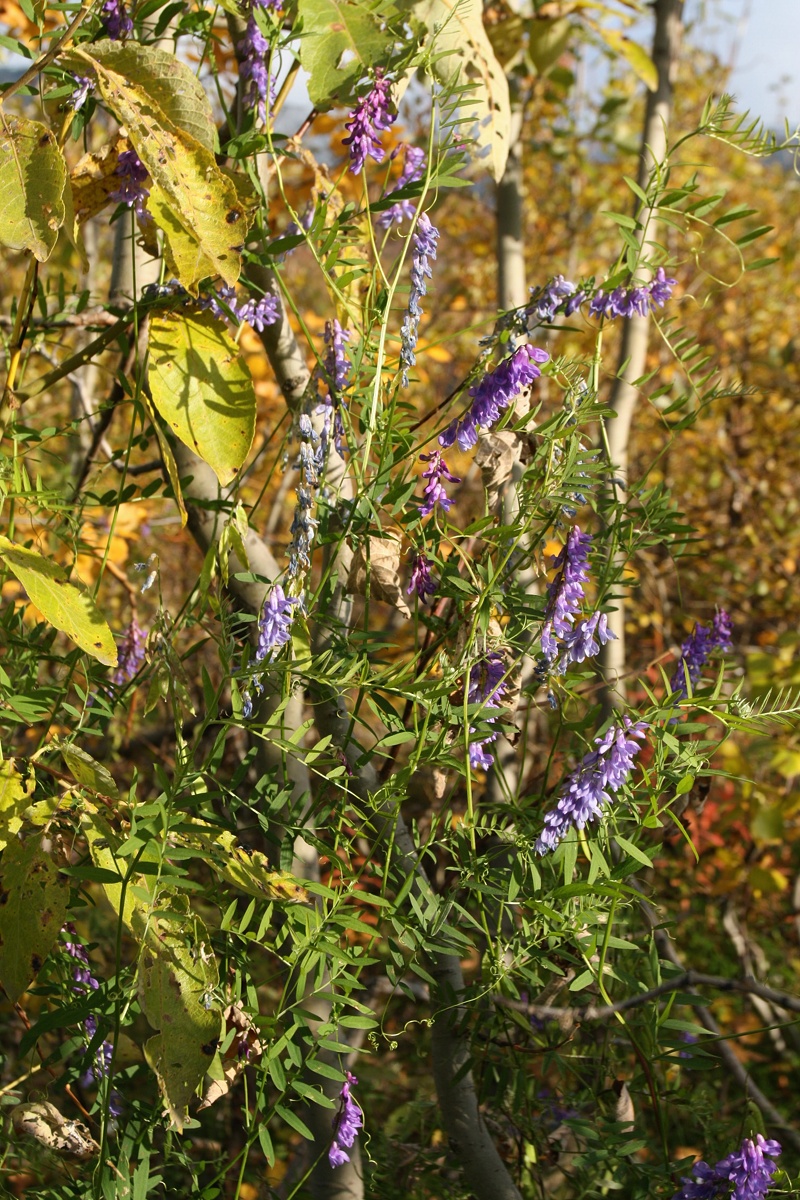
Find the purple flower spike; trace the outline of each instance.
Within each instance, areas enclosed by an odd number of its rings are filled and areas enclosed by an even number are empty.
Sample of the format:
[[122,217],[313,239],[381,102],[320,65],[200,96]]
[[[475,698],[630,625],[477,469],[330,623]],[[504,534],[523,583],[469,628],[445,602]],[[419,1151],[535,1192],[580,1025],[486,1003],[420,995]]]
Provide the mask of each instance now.
[[729,1200],[764,1200],[778,1167],[774,1160],[781,1154],[781,1146],[777,1141],[765,1139],[761,1134],[757,1134],[755,1139],[744,1139],[740,1151],[731,1153],[712,1167],[703,1161],[696,1162],[692,1170],[693,1179],[683,1178],[683,1188],[673,1196],[674,1200]]
[[[242,57],[241,75],[243,82],[243,99],[246,106],[253,111],[262,123],[266,125],[269,106],[275,101],[275,82],[271,79],[267,64],[270,48],[270,43],[261,30],[251,8],[244,35],[237,48]],[[267,8],[269,5],[259,3],[258,7]]]
[[[389,194],[390,196],[407,185],[420,179],[424,173],[426,157],[425,153],[422,149],[406,144],[403,170],[396,186]],[[416,206],[413,201],[407,199],[398,202],[378,215],[377,224],[384,229],[388,229],[395,223],[399,224],[405,219],[412,219],[416,210]],[[391,154],[393,159],[398,152],[399,147]]]
[[428,469],[422,472],[422,477],[430,481],[424,490],[425,500],[419,511],[421,517],[427,517],[433,512],[435,505],[439,505],[445,513],[449,510],[453,502],[447,495],[442,479],[455,483],[460,483],[461,479],[451,474],[439,451],[420,455],[420,460],[429,463]]
[[610,793],[617,792],[622,787],[631,771],[635,757],[641,748],[639,742],[644,738],[647,725],[643,722],[634,723],[624,716],[622,726],[612,725],[606,733],[595,740],[596,749],[585,756],[580,765],[568,778],[555,808],[546,814],[544,828],[535,845],[536,853],[543,854],[556,849],[571,828],[583,829],[589,821],[598,818],[611,798]]
[[384,159],[384,149],[379,134],[390,126],[396,118],[396,112],[392,112],[391,83],[382,68],[376,68],[374,75],[374,84],[370,92],[358,101],[345,126],[351,135],[343,140],[343,144],[349,147],[350,157],[350,168],[353,174],[360,174],[369,155],[379,163]]
[[437,587],[431,576],[429,563],[425,554],[421,552],[413,555],[413,566],[409,586],[405,592],[410,595],[415,591],[419,599],[423,604],[427,602],[427,597],[436,594]]
[[275,295],[268,293],[256,301],[251,298],[237,308],[232,307],[239,320],[248,323],[258,332],[262,332],[266,326],[274,324],[280,317],[279,301]]
[[[490,651],[477,663],[470,670],[467,700],[468,704],[480,704],[485,708],[496,709],[500,707],[499,702],[507,691],[507,684],[504,678],[506,671],[506,664],[502,655],[495,651]],[[494,761],[494,756],[485,749],[497,739],[497,732],[488,737],[472,741],[469,746],[469,756],[470,764],[473,769],[489,770]],[[487,717],[487,721],[493,723],[494,717]]]
[[127,150],[120,153],[114,174],[121,180],[117,189],[109,194],[109,199],[117,203],[123,203],[134,210],[137,218],[141,221],[150,221],[150,215],[144,208],[150,193],[144,182],[149,178],[147,169],[133,150]]
[[427,292],[426,278],[433,277],[430,262],[436,259],[439,231],[432,224],[426,213],[422,213],[419,217],[413,239],[413,249],[411,274],[411,285],[408,308],[403,321],[401,332],[401,345],[402,385],[408,387],[408,368],[416,363],[415,351],[417,342],[419,321],[423,311],[419,302]]
[[348,386],[350,374],[352,367],[345,351],[345,343],[350,340],[350,332],[343,330],[338,320],[326,321],[324,338],[327,349],[324,360],[324,367],[331,392],[341,392]]
[[649,287],[650,299],[652,309],[657,307],[661,308],[672,296],[673,289],[677,281],[673,278],[667,278],[663,267],[659,267],[656,272],[655,276]]
[[466,451],[477,443],[479,428],[491,428],[515,397],[541,375],[540,364],[548,361],[549,355],[545,350],[525,344],[491,371],[487,373],[479,383],[471,388],[472,404],[462,418],[454,420],[445,432],[439,436],[439,442],[445,449],[457,441],[461,449]]
[[729,614],[724,610],[720,610],[715,616],[710,628],[697,624],[688,639],[681,646],[681,656],[670,683],[670,688],[677,699],[686,698],[687,690],[684,663],[693,691],[699,681],[703,668],[714,650],[729,651],[732,647],[732,623]]
[[299,597],[286,597],[280,584],[275,584],[264,603],[259,623],[259,639],[255,657],[259,662],[272,655],[290,640],[293,615],[293,606],[299,603]]
[[117,686],[122,687],[134,678],[144,663],[147,634],[138,624],[133,617],[126,631],[119,649],[117,667],[111,678],[111,682]]
[[352,1148],[359,1131],[363,1125],[363,1115],[359,1106],[352,1096],[350,1088],[358,1084],[357,1078],[348,1070],[346,1079],[340,1092],[340,1107],[333,1120],[333,1140],[329,1150],[329,1161],[332,1168],[338,1167],[351,1159],[346,1151]]
[[601,647],[611,640],[616,640],[616,635],[607,628],[607,616],[596,612],[589,618],[581,621],[578,625],[563,636],[562,647],[563,651],[558,670],[563,674],[571,663],[579,663],[598,654]]
[[106,0],[101,9],[101,19],[105,32],[111,40],[121,40],[129,37],[133,30],[133,22],[127,11],[124,0]]
[[548,600],[541,640],[543,652],[552,662],[559,652],[553,632],[563,639],[571,634],[575,619],[584,598],[584,583],[588,581],[588,557],[592,542],[591,535],[582,533],[577,525],[571,530],[566,543],[552,564],[558,571],[548,588]]

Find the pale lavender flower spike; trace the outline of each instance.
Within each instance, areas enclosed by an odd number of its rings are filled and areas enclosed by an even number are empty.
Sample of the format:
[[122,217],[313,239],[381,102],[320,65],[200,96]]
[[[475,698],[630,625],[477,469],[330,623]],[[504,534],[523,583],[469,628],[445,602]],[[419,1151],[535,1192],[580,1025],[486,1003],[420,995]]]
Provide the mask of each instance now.
[[147,633],[139,625],[134,616],[125,632],[118,654],[118,662],[117,667],[111,677],[112,683],[121,687],[132,680],[144,664],[147,638]]
[[361,1109],[351,1094],[351,1087],[356,1086],[358,1082],[357,1078],[349,1070],[340,1092],[340,1107],[333,1120],[334,1133],[328,1156],[331,1167],[337,1167],[351,1160],[347,1150],[352,1149],[359,1131],[363,1125],[363,1117]]
[[596,749],[585,756],[580,765],[568,778],[555,808],[546,814],[544,828],[535,845],[536,853],[543,854],[555,850],[571,828],[583,829],[588,822],[599,817],[613,794],[624,784],[631,770],[647,727],[645,722],[634,723],[624,716],[622,725],[612,725],[605,734],[595,740]]
[[763,1200],[770,1188],[777,1169],[776,1159],[781,1153],[782,1147],[777,1141],[764,1138],[760,1133],[753,1139],[745,1138],[739,1151],[733,1152],[712,1166],[701,1160],[692,1167],[693,1179],[683,1178],[683,1188],[673,1196],[673,1200],[757,1200]]
[[436,259],[439,231],[432,224],[426,213],[421,213],[419,217],[412,241],[413,249],[411,272],[411,286],[408,306],[401,328],[401,349],[402,383],[404,387],[408,386],[408,369],[416,363],[416,349],[419,321],[423,311],[419,301],[427,292],[426,278],[433,277],[430,262]]

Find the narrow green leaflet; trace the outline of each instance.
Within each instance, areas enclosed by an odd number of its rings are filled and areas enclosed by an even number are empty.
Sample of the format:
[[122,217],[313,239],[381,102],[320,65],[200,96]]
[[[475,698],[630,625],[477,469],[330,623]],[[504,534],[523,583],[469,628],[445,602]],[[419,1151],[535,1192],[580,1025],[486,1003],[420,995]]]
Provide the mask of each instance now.
[[66,574],[62,568],[33,549],[24,547],[0,535],[0,558],[24,587],[31,601],[51,625],[65,633],[83,650],[105,665],[115,666],[117,662],[117,650],[113,635],[106,621],[90,596],[68,581]]
[[105,39],[92,43],[91,57],[103,66],[123,77],[149,97],[173,125],[213,152],[219,148],[216,126],[210,102],[201,82],[188,65],[173,54],[152,45],[145,45],[132,41],[122,42]]
[[69,895],[69,880],[60,874],[54,860],[41,849],[41,837],[32,837],[25,844],[13,837],[3,853],[0,883],[0,981],[11,1003],[15,1003],[36,977],[52,947],[65,920]]
[[54,249],[66,212],[63,198],[67,177],[67,166],[54,134],[42,123],[21,118],[4,116],[0,122],[0,243],[14,250],[30,250],[40,262],[46,261]]
[[189,911],[184,898],[171,897],[171,906],[176,909],[182,905],[185,911],[172,917],[153,917],[141,952],[138,976],[138,991],[141,1007],[149,1023],[158,1033],[145,1044],[145,1055],[158,1080],[166,1111],[174,1128],[182,1131],[189,1105],[216,1054],[221,1028],[220,1010],[211,1004],[209,995],[218,985],[218,971],[205,925]]
[[0,850],[4,850],[8,843],[22,829],[22,813],[29,807],[35,784],[33,768],[29,768],[25,775],[19,772],[13,759],[7,759],[0,763]]
[[510,102],[507,78],[495,55],[483,24],[481,0],[422,0],[413,7],[414,16],[426,25],[433,40],[434,60],[432,71],[445,87],[466,88],[459,105],[464,134],[473,126],[471,134],[477,142],[472,151],[477,160],[497,182],[502,177],[509,151],[510,123]]
[[386,17],[394,14],[394,6],[365,4],[362,0],[298,0],[298,16],[302,22],[303,34],[298,43],[298,51],[303,68],[309,73],[308,90],[312,105],[326,111],[346,99],[364,70],[384,59],[388,48],[395,39],[387,24]]
[[[213,152],[193,137],[179,129],[154,100],[148,88],[108,68],[81,49],[80,56],[93,66],[103,98],[127,132],[134,149],[159,189],[172,219],[197,246],[197,254],[202,255],[212,274],[219,274],[228,285],[235,285],[241,270],[241,254],[247,227],[247,212],[238,197],[235,183],[218,168]],[[195,267],[185,276],[178,276],[180,282],[194,295],[199,290]],[[153,214],[158,224],[159,210]]]
[[224,323],[207,312],[193,313],[174,311],[155,318],[150,327],[149,381],[153,403],[178,438],[197,453],[214,471],[222,486],[231,482],[244,462],[255,432],[256,398],[249,371]]

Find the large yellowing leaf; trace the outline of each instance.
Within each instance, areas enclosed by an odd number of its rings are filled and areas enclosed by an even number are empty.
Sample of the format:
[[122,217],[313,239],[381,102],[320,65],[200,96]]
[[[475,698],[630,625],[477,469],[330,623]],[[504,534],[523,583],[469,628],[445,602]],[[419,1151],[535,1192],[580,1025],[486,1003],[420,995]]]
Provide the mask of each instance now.
[[326,110],[345,99],[368,67],[378,64],[385,58],[387,49],[394,39],[386,18],[396,16],[392,5],[368,4],[361,0],[298,0],[297,8],[303,31],[298,43],[298,51],[303,68],[309,73],[308,89],[311,102],[319,109]]
[[50,256],[65,218],[64,192],[67,176],[66,162],[53,134],[44,124],[18,117],[3,116],[0,120],[0,243],[14,250],[30,250],[38,260],[43,262]]
[[0,850],[4,850],[8,843],[22,829],[22,814],[30,805],[35,783],[33,768],[29,768],[25,776],[17,770],[14,759],[7,759],[0,763]]
[[[218,168],[212,151],[174,124],[153,98],[147,87],[107,67],[81,49],[80,56],[93,66],[103,98],[127,132],[130,142],[158,188],[172,219],[197,246],[197,252],[209,266],[209,274],[219,274],[228,285],[236,284],[241,268],[241,254],[247,226],[247,213],[239,199],[235,183]],[[178,276],[180,282],[194,295],[198,292],[195,267],[186,277]],[[158,208],[153,214],[157,223],[161,212]]]
[[146,1059],[156,1074],[167,1114],[174,1128],[182,1131],[189,1105],[216,1054],[221,1028],[221,1012],[210,996],[218,983],[218,968],[211,949],[209,936],[202,922],[190,912],[184,898],[170,897],[171,907],[184,909],[171,917],[160,914],[151,917],[139,960],[138,993],[143,1013],[157,1033],[144,1046]]
[[61,876],[53,859],[41,849],[41,837],[32,837],[24,844],[12,837],[3,853],[0,883],[0,981],[11,1003],[15,1003],[35,978],[54,944],[65,919],[69,895],[69,882],[66,876]]
[[211,105],[201,82],[188,65],[173,54],[154,46],[131,41],[124,42],[105,39],[92,43],[90,52],[93,59],[142,89],[175,126],[189,135],[212,152],[218,150],[218,135]]
[[224,323],[207,312],[193,313],[177,310],[152,319],[150,330],[149,382],[154,405],[176,435],[213,469],[222,485],[229,483],[243,464],[251,445],[255,429],[256,399],[251,377],[237,346]]
[[164,192],[157,184],[152,184],[147,206],[157,226],[162,230],[164,237],[163,251],[169,275],[180,280],[181,284],[191,293],[196,295],[201,281],[217,273],[215,262],[204,250],[202,246],[175,215]]
[[658,88],[658,71],[653,61],[643,47],[618,30],[607,26],[605,24],[584,18],[585,22],[601,37],[612,51],[626,60],[636,74],[651,92]]
[[502,177],[509,151],[510,121],[510,102],[507,78],[495,55],[483,24],[482,14],[483,10],[482,0],[420,0],[413,7],[413,14],[427,26],[434,50],[433,74],[447,87],[467,88],[460,100],[458,107],[463,133],[470,132],[476,143],[474,153],[477,160],[497,182]]
[[0,558],[24,587],[31,601],[49,623],[66,634],[82,649],[106,665],[115,666],[117,662],[117,649],[111,630],[92,598],[69,581],[63,569],[34,550],[9,541],[6,537],[0,536]]

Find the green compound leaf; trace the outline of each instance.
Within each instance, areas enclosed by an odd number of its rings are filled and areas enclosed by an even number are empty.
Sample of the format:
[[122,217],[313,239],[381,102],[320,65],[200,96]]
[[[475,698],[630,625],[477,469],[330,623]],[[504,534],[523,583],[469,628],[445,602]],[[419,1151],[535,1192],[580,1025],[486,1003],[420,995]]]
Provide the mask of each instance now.
[[327,110],[347,98],[366,68],[379,63],[386,55],[395,38],[387,26],[386,16],[394,15],[393,5],[367,5],[361,0],[298,0],[298,15],[302,22],[303,34],[297,45],[301,64],[309,74],[308,89],[312,105],[321,110]]
[[[101,95],[121,124],[125,126],[131,143],[158,188],[162,204],[169,210],[170,220],[166,234],[174,240],[176,225],[196,247],[195,257],[232,287],[237,282],[241,269],[241,257],[248,221],[245,206],[240,202],[234,181],[219,169],[212,151],[177,126],[156,103],[147,87],[107,67],[81,49],[80,57],[93,66]],[[198,290],[196,265],[178,280],[195,296]],[[152,212],[157,224],[163,216],[159,206]]]
[[255,432],[256,398],[249,371],[224,323],[207,312],[190,314],[176,311],[160,315],[151,322],[149,380],[153,403],[178,438],[198,454],[214,471],[222,486],[229,484],[244,463]]
[[219,149],[217,131],[210,102],[201,82],[189,66],[170,53],[154,46],[129,41],[123,43],[105,39],[93,43],[90,52],[95,61],[124,78],[147,95],[164,114],[173,125],[213,152]]
[[3,850],[22,828],[22,814],[30,805],[35,785],[33,769],[29,767],[27,775],[22,774],[17,770],[14,759],[7,759],[0,763],[0,850]]
[[13,837],[3,854],[0,884],[0,981],[11,1003],[15,1003],[35,978],[54,944],[66,917],[70,886],[67,878],[60,875],[52,858],[41,849],[41,837],[34,837],[23,843]]
[[475,138],[476,144],[472,151],[479,164],[484,167],[496,182],[501,179],[508,156],[511,118],[508,80],[497,59],[483,24],[481,0],[422,0],[413,7],[414,16],[428,27],[433,42],[434,60],[432,67],[434,75],[446,88],[465,88],[458,106],[461,128]]
[[67,179],[67,166],[53,134],[43,123],[16,117],[5,117],[0,126],[0,243],[14,250],[30,250],[38,261],[45,262],[54,249],[66,212],[63,197]]
[[159,1031],[144,1047],[146,1059],[156,1074],[167,1114],[174,1128],[181,1130],[188,1114],[188,1105],[195,1094],[215,1056],[221,1031],[221,1015],[218,1009],[209,1006],[209,993],[218,985],[218,968],[210,948],[209,935],[203,923],[191,913],[185,898],[171,897],[170,904],[177,911],[173,917],[151,915],[141,953],[138,975],[138,991],[141,1007],[151,1026]]
[[90,596],[68,581],[66,574],[62,568],[33,549],[24,547],[0,535],[0,558],[24,587],[31,601],[51,625],[65,633],[83,650],[105,665],[113,666],[117,665],[117,649],[111,630]]

